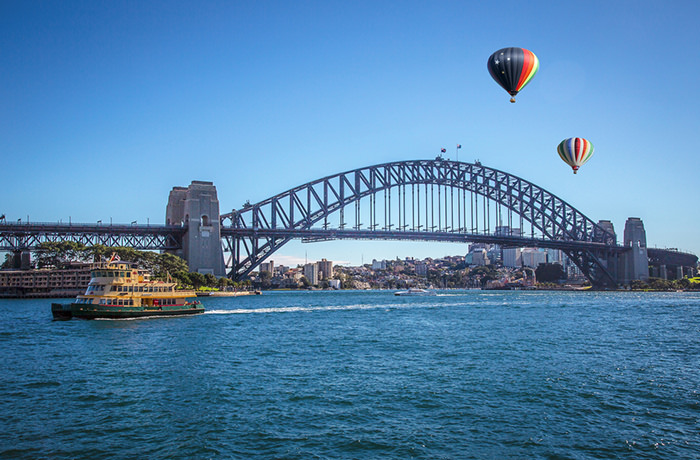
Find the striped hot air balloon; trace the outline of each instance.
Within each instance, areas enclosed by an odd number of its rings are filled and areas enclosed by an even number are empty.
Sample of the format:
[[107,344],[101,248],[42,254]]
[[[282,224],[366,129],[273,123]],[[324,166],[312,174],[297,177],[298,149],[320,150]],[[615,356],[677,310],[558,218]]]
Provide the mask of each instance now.
[[525,87],[531,80],[537,72],[539,68],[539,61],[535,54],[527,49],[514,47],[510,47],[501,49],[492,54],[488,60],[487,66],[492,78],[512,96],[510,102],[515,103],[515,95]]
[[575,175],[578,169],[591,158],[594,152],[594,147],[592,143],[586,139],[577,137],[563,140],[557,147],[557,151],[562,160],[571,166]]

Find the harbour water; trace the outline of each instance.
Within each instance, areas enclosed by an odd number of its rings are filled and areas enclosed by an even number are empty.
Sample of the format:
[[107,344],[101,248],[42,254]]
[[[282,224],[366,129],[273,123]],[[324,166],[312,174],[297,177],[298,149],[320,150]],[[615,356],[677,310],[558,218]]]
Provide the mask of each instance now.
[[645,459],[700,458],[700,293],[646,293],[446,291],[435,297],[395,297],[391,291],[267,292],[260,296],[204,299],[207,313],[193,317],[52,322],[48,300],[0,300],[0,459],[105,459],[121,458],[178,459],[591,459]]

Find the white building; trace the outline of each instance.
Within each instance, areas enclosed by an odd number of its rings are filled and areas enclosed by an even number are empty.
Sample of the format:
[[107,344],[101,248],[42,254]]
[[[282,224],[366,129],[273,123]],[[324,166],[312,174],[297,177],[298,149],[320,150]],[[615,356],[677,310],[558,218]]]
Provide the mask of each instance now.
[[522,267],[522,248],[507,248],[503,250],[503,266],[506,267],[515,268]]
[[372,270],[386,270],[387,266],[386,260],[378,261],[375,259],[373,259],[372,264]]
[[311,285],[318,285],[319,281],[318,276],[318,265],[315,263],[309,263],[304,266],[304,275],[307,279]]
[[547,263],[547,256],[546,252],[541,251],[536,248],[524,248],[521,255],[522,259],[522,265],[528,267],[537,268],[540,263]]
[[340,289],[341,285],[341,281],[336,279],[330,279],[332,280],[328,280],[330,288],[335,289]]
[[478,266],[489,265],[490,261],[487,254],[487,249],[483,248],[473,248],[465,257],[465,263],[468,265]]

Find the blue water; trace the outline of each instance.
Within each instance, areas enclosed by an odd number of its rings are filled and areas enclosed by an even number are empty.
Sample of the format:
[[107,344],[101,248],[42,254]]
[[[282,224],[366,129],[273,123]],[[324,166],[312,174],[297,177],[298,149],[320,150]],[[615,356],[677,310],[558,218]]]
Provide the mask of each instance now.
[[357,292],[279,292],[250,297],[205,299],[206,314],[190,317],[132,320],[50,321],[50,300],[1,300],[0,309],[0,458],[103,459],[125,458],[174,459],[471,459],[643,459],[700,458],[700,293],[626,293],[449,291],[436,297],[396,297],[389,291]]

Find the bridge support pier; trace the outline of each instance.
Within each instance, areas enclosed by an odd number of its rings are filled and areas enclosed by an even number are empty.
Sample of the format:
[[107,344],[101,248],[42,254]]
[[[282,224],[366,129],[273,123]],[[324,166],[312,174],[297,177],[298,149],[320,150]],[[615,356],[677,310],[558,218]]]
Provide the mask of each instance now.
[[649,277],[649,261],[646,242],[646,235],[643,223],[641,219],[632,217],[627,219],[624,232],[624,246],[629,249],[621,255],[621,262],[620,266],[621,272],[619,278],[622,284],[628,284],[634,280],[638,280],[647,281]]
[[182,243],[182,249],[174,253],[187,261],[190,271],[205,274],[212,274],[218,277],[226,276],[221,241],[219,204],[216,188],[212,182],[194,181],[187,187],[175,187],[171,190],[166,211],[166,225],[182,225],[186,230]]

